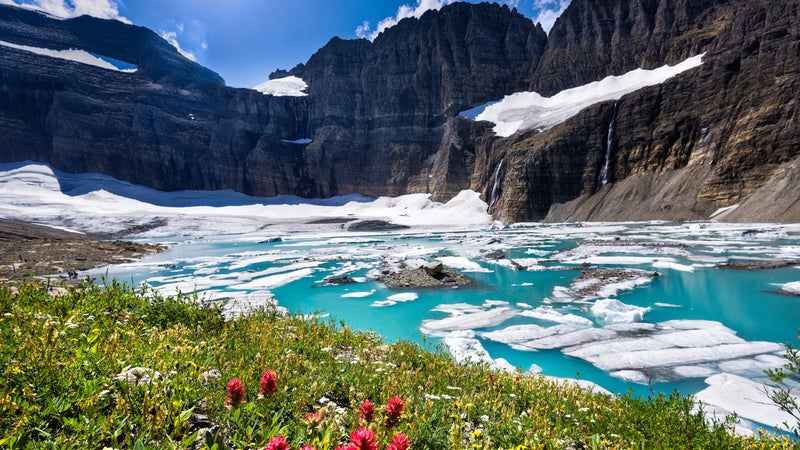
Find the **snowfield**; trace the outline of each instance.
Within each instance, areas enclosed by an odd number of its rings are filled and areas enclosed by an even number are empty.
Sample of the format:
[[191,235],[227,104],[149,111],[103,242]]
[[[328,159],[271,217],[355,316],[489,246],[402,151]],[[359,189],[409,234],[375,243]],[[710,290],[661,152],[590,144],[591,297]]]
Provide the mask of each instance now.
[[108,57],[101,57],[80,49],[56,50],[15,44],[4,41],[0,41],[0,46],[3,46],[26,51],[40,55],[76,62],[102,68],[104,69],[130,73],[136,72],[137,69],[135,65],[116,60]]
[[[294,76],[289,76],[287,77],[268,80],[252,88],[253,89],[261,92],[266,95],[281,96],[305,96],[309,95],[304,91],[309,87],[301,78]],[[300,139],[302,140],[290,141],[286,141],[292,143],[303,143],[307,139]]]
[[637,69],[618,76],[609,76],[599,81],[562,91],[551,97],[544,97],[535,92],[521,92],[505,96],[501,101],[488,103],[481,113],[475,114],[479,108],[474,108],[462,114],[479,120],[488,121],[495,123],[494,131],[498,136],[507,137],[517,132],[533,129],[543,131],[563,122],[591,105],[611,100],[617,100],[623,96],[645,87],[657,85],[681,73],[701,65],[704,54],[699,54],[673,66],[666,65],[653,70]]

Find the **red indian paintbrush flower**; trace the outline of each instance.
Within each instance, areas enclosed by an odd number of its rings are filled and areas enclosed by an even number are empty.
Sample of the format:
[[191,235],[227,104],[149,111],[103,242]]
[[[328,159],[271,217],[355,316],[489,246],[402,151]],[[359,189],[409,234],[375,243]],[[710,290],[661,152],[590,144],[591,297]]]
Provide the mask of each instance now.
[[321,425],[323,419],[320,413],[314,412],[309,412],[303,420],[309,427],[315,428]]
[[241,381],[237,378],[233,378],[228,382],[227,387],[228,396],[226,399],[226,404],[232,407],[238,406],[244,402],[244,397],[245,389]]
[[300,450],[317,450],[316,448],[310,445],[304,445],[300,447]]
[[407,436],[403,433],[398,433],[393,436],[393,442],[387,445],[386,450],[406,450],[410,447],[411,442]]
[[362,425],[358,430],[354,431],[350,434],[351,444],[350,448],[354,450],[377,450],[378,446],[375,442],[376,436],[374,432]]
[[386,412],[386,426],[391,428],[395,426],[399,423],[403,410],[403,400],[399,397],[396,396],[391,398],[385,410]]
[[260,388],[259,392],[262,396],[267,397],[277,392],[277,377],[276,373],[270,370],[264,372],[260,381]]
[[366,400],[361,403],[360,410],[360,416],[363,421],[367,423],[371,423],[374,419],[374,405],[368,400]]
[[269,443],[266,445],[264,450],[290,450],[290,446],[282,435],[278,435],[270,439]]

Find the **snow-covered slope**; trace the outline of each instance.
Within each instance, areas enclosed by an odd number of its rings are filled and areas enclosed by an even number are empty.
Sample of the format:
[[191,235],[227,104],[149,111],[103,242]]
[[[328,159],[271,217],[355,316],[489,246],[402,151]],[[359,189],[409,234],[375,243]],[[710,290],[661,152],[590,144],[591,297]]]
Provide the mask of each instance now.
[[251,88],[267,95],[280,96],[305,96],[309,95],[303,91],[309,86],[301,78],[294,76],[283,77],[285,78],[272,79]]
[[95,55],[83,50],[76,49],[62,50],[57,50],[16,44],[4,41],[0,41],[1,46],[22,50],[49,57],[72,61],[98,67],[105,69],[131,73],[137,70],[136,66],[131,64],[116,60],[112,58]]
[[243,233],[260,229],[266,224],[301,224],[321,219],[344,218],[351,219],[379,219],[410,226],[475,226],[491,222],[486,205],[474,191],[464,191],[445,204],[430,201],[430,194],[412,194],[395,198],[383,197],[374,200],[357,194],[327,199],[307,199],[291,196],[267,198],[253,197],[231,191],[188,191],[164,192],[118,180],[103,174],[67,174],[40,163],[25,162],[21,163],[0,163],[0,217],[66,227],[81,232],[117,233],[134,228],[158,226],[148,232],[148,236]]
[[[653,70],[637,69],[618,76],[610,76],[598,81],[562,91],[551,97],[544,97],[535,92],[521,92],[506,96],[500,102],[491,102],[478,114],[474,116],[476,120],[487,120],[495,123],[494,132],[500,136],[507,137],[517,132],[532,129],[545,130],[565,121],[587,107],[600,102],[619,99],[624,95],[645,87],[659,84],[685,71],[701,65],[704,53],[690,58],[674,66],[664,66]],[[475,108],[461,114],[471,118],[475,112]]]

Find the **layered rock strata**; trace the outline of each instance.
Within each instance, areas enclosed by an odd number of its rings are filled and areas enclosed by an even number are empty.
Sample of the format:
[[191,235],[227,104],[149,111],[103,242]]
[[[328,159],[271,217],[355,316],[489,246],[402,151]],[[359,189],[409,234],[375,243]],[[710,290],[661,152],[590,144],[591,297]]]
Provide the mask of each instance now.
[[[86,17],[58,21],[30,11],[0,4],[0,41],[59,50],[78,48],[136,65],[136,73],[125,73],[52,58],[0,45],[0,161],[39,160],[71,172],[99,172],[160,189],[232,189],[254,195],[294,194],[309,197],[326,197],[357,192],[372,196],[426,192],[443,201],[468,188],[481,192],[495,217],[503,221],[705,219],[720,208],[732,206],[721,219],[747,221],[800,221],[798,94],[800,90],[800,36],[797,0],[778,0],[767,3],[748,0],[709,1],[655,0],[598,2],[574,0],[548,34],[515,11],[498,5],[457,3],[399,23],[372,41],[333,39],[304,64],[280,75],[297,75],[308,84],[306,97],[278,97],[226,86],[218,75],[184,58],[149,29]],[[589,108],[547,131],[526,131],[499,139],[487,124],[458,117],[458,112],[517,91],[532,89],[547,95],[608,76],[675,63],[704,52],[703,65],[662,83]]]

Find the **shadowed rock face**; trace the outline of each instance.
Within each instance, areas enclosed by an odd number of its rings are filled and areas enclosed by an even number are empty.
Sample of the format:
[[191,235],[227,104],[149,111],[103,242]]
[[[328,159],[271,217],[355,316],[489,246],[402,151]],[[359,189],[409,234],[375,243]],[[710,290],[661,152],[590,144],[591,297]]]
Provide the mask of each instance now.
[[[412,20],[405,20],[373,41],[333,39],[294,72],[309,83],[308,97],[271,97],[251,90],[226,88],[218,75],[181,57],[173,48],[147,29],[86,17],[62,21],[17,8],[0,5],[0,39],[19,44],[51,48],[79,48],[139,65],[135,74],[115,72],[4,47],[0,48],[0,143],[3,161],[35,159],[72,172],[95,171],[161,189],[233,189],[255,195],[295,194],[311,198],[359,192],[370,195],[393,195],[434,190],[437,182],[428,176],[449,120],[461,110],[525,87],[531,64],[543,48],[546,37],[541,28],[504,6],[459,4]],[[286,143],[300,138],[314,138],[310,145]],[[447,194],[467,187],[463,178]]]
[[[56,49],[79,48],[138,65],[137,73],[120,73],[0,46],[0,161],[39,160],[71,172],[104,172],[118,178],[164,190],[230,188],[253,195],[293,194],[308,197],[324,197],[358,192],[374,196],[426,192],[443,201],[468,188],[481,192],[495,217],[503,221],[550,220],[703,219],[720,207],[741,204],[726,219],[800,221],[800,183],[794,183],[800,161],[800,95],[800,37],[797,1],[706,1],[666,0],[608,1],[574,0],[547,37],[540,27],[510,9],[496,5],[457,3],[399,23],[372,41],[333,39],[302,65],[280,75],[298,75],[309,84],[307,97],[272,97],[251,90],[228,88],[217,74],[182,57],[170,46],[148,29],[86,17],[57,21],[31,11],[0,5],[0,41]],[[460,118],[458,112],[517,91],[533,89],[545,95],[640,67],[653,68],[704,52],[704,64],[662,84],[626,95],[617,102],[607,185],[600,182],[614,102],[595,105],[550,130],[496,138],[489,124]],[[308,145],[284,142],[312,137]]]
[[[718,208],[741,203],[725,220],[756,221],[763,220],[798,221],[800,187],[793,182],[800,159],[800,129],[798,121],[800,82],[800,36],[797,1],[756,2],[738,1],[716,2],[647,1],[635,2],[595,2],[574,0],[552,30],[539,67],[533,72],[532,85],[544,93],[640,67],[655,67],[704,52],[704,64],[662,84],[624,96],[618,103],[611,150],[610,183],[601,188],[599,183],[613,107],[612,102],[587,108],[577,116],[544,133],[523,133],[496,141],[488,151],[487,166],[481,173],[485,181],[499,160],[505,160],[500,199],[494,206],[495,215],[505,221],[534,220],[562,221],[595,220],[704,219]],[[489,198],[491,186],[472,184]],[[557,69],[568,62],[575,71]]]

